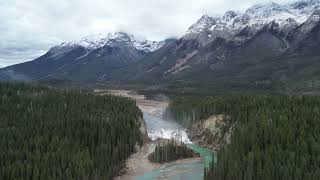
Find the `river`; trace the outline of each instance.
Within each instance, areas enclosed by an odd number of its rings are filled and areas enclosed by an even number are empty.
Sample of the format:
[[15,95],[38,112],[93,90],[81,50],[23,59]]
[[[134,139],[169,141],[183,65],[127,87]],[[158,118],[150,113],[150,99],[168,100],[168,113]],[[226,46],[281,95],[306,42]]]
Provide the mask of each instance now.
[[129,91],[113,91],[113,95],[118,95],[130,97],[136,100],[137,104],[143,113],[145,122],[146,122],[148,135],[151,140],[155,140],[159,138],[169,139],[173,138],[181,140],[185,143],[192,149],[200,154],[200,158],[194,158],[181,160],[163,165],[152,165],[147,159],[147,155],[154,150],[155,144],[151,142],[151,143],[144,145],[140,151],[130,157],[127,162],[129,169],[128,173],[124,176],[118,177],[115,179],[123,180],[131,179],[138,180],[163,179],[174,180],[192,180],[203,179],[204,167],[212,160],[212,152],[208,149],[200,146],[191,142],[186,132],[186,129],[174,121],[163,118],[163,114],[168,104],[168,103],[164,101],[148,100],[142,95],[135,94]]

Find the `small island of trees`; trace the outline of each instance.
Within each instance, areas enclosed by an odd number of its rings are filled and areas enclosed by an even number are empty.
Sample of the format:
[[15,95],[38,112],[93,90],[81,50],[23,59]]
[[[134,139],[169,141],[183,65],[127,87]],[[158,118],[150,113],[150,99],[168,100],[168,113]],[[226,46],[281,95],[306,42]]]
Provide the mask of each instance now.
[[157,145],[156,143],[155,151],[148,156],[150,162],[157,163],[166,163],[181,159],[189,158],[198,157],[199,155],[191,149],[187,147],[187,145],[182,142],[178,142],[173,139],[171,140],[158,140]]

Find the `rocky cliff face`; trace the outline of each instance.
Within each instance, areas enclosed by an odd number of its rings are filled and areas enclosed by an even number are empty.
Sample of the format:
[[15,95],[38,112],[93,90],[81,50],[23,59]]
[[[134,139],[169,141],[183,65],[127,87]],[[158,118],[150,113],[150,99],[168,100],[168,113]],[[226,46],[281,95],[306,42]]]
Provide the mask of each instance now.
[[233,126],[227,123],[227,117],[223,115],[214,115],[206,119],[204,119],[199,121],[192,125],[191,129],[189,131],[190,136],[192,140],[201,145],[210,148],[210,149],[215,151],[220,149],[223,145],[227,144],[231,143],[230,142]]
[[138,119],[138,123],[140,128],[139,128],[143,138],[144,143],[150,142],[148,141],[150,140],[148,136],[146,123],[144,119],[141,117]]

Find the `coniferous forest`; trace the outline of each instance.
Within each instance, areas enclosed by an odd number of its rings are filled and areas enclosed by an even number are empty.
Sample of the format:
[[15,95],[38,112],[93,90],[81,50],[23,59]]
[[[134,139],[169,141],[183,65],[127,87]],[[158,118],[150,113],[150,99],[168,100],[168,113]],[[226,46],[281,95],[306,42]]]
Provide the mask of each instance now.
[[169,112],[174,118],[183,123],[188,124],[215,114],[223,114],[230,118],[225,119],[230,126],[234,124],[234,128],[231,138],[231,143],[223,147],[217,154],[217,163],[212,163],[205,171],[205,179],[230,180],[238,179],[249,180],[259,179],[262,180],[281,180],[285,179],[308,180],[317,180],[320,176],[320,97],[310,96],[217,96],[213,97],[177,97],[170,103]]
[[135,146],[138,142],[141,146],[142,142],[138,126],[138,117],[142,117],[142,114],[136,105],[134,101],[128,98],[109,96],[100,96],[85,92],[66,90],[57,90],[29,85],[21,84],[14,84],[2,83],[0,86],[0,153],[0,179],[49,179],[78,179],[111,179],[128,156],[135,151]]

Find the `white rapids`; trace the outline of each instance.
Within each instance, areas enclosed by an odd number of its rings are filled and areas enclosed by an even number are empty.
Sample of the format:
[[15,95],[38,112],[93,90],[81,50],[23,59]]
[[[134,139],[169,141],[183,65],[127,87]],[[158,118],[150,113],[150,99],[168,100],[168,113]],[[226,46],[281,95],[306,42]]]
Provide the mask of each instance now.
[[150,132],[148,132],[148,136],[149,136],[151,140],[157,140],[158,138],[169,139],[174,139],[180,141],[181,141],[187,144],[191,143],[190,139],[189,139],[187,134],[185,130],[183,129],[179,130],[175,129],[163,129],[159,130],[155,130]]
[[[168,102],[166,101],[147,100],[145,96],[130,91],[114,90],[109,90],[108,92],[114,95],[121,96],[129,97],[136,100],[137,104],[142,111],[144,119],[146,123],[148,136],[152,140],[156,140],[160,138],[165,139],[174,139],[178,141],[181,141],[188,144],[192,143],[189,138],[187,134],[186,129],[176,122],[175,121],[164,118],[163,115],[165,111],[168,106]],[[162,99],[167,99],[163,96],[162,94]],[[96,92],[100,92],[97,89]]]
[[[154,114],[144,113],[144,118],[146,122],[148,135],[151,140],[157,140],[158,138],[169,139],[174,139],[180,141],[181,141],[187,144],[192,143],[189,138],[187,134],[186,129],[181,126],[181,125],[173,121],[164,119],[160,116]],[[162,113],[159,114],[162,115]]]

